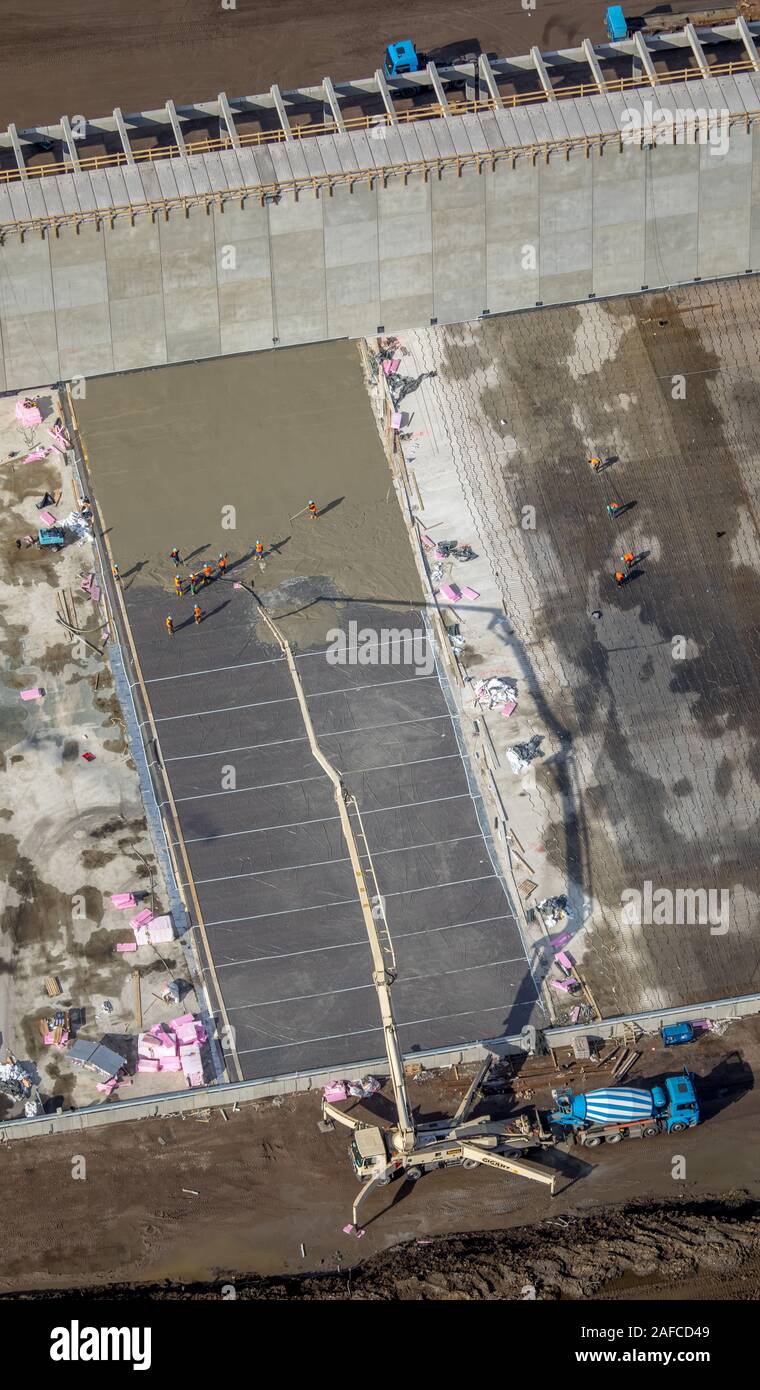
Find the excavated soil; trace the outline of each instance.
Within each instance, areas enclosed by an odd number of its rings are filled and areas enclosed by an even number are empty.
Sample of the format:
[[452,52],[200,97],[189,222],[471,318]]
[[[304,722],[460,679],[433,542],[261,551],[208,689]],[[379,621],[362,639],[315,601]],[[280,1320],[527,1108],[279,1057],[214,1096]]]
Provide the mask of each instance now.
[[756,1300],[760,1292],[760,1203],[736,1195],[725,1200],[661,1205],[639,1204],[594,1218],[548,1220],[538,1227],[444,1239],[421,1239],[393,1248],[345,1271],[283,1278],[237,1278],[231,1274],[212,1284],[129,1285],[80,1291],[89,1298],[220,1299],[220,1284],[233,1284],[237,1299],[255,1300],[471,1301],[522,1300]]

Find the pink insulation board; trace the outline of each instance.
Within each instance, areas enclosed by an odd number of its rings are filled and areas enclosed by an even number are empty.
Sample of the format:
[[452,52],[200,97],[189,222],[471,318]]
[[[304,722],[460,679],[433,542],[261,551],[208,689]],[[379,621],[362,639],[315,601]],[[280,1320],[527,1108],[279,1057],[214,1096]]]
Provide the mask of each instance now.
[[32,399],[23,399],[17,401],[15,407],[15,415],[21,424],[27,427],[33,427],[42,424],[42,416],[38,406]]
[[449,602],[453,603],[457,603],[462,596],[461,592],[456,584],[450,584],[442,583],[440,586],[440,591]]

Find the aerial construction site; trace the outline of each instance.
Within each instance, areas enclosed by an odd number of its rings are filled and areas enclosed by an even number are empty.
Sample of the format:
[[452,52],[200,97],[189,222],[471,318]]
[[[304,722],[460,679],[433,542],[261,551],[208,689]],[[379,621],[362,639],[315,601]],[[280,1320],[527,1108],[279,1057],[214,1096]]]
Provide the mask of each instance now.
[[115,0],[108,13],[78,0],[61,17],[38,5],[45,42],[8,20],[9,79],[0,136],[0,447],[2,451],[2,931],[0,935],[0,1184],[7,1212],[0,1295],[213,1300],[513,1300],[560,1303],[753,1300],[760,1288],[758,855],[760,530],[760,8],[660,6],[650,14],[584,0],[430,5],[208,5]]

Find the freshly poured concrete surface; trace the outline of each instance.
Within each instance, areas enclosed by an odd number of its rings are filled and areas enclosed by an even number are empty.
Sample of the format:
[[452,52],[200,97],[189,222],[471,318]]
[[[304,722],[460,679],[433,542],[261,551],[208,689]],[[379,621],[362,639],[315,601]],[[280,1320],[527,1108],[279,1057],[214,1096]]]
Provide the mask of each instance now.
[[[404,1049],[431,1047],[513,1032],[534,1016],[536,992],[513,915],[481,828],[448,707],[435,673],[426,664],[332,665],[325,659],[331,627],[421,628],[420,588],[353,345],[339,344],[90,382],[78,412],[103,525],[122,574],[125,597],[212,954],[244,1075],[258,1076],[367,1059],[383,1054],[366,934],[329,781],[311,755],[287,666],[238,578],[252,584],[295,648],[317,735],[358,798],[400,966],[395,998]],[[229,550],[230,574],[200,594],[205,622],[193,625],[191,597],[175,600],[169,551],[175,543],[198,566]],[[261,570],[249,553],[257,537],[278,548]],[[288,521],[313,495],[324,514]],[[235,531],[221,526],[229,506],[236,507]],[[173,640],[163,629],[169,611],[177,624]]]
[[[518,709],[509,721],[490,720],[502,764],[499,781],[509,816],[534,870],[539,894],[566,892],[574,908],[572,951],[606,1016],[745,993],[760,988],[758,825],[760,710],[757,667],[760,602],[759,281],[748,280],[511,317],[485,324],[407,336],[409,373],[438,369],[412,400],[421,437],[408,445],[424,502],[424,522],[436,537],[462,533],[478,551],[483,613],[503,607],[507,622],[484,623],[481,613],[464,613],[465,661],[472,674],[506,675],[518,683]],[[627,889],[643,894],[650,889],[726,891],[724,915],[702,923],[659,916],[656,898],[649,921],[627,921],[622,902]],[[512,776],[504,758],[505,745],[542,735],[535,783]],[[636,578],[618,592],[612,576],[626,550],[645,554]],[[586,462],[592,454],[617,460],[597,477]],[[608,517],[605,504],[616,499],[633,504],[617,521]]]

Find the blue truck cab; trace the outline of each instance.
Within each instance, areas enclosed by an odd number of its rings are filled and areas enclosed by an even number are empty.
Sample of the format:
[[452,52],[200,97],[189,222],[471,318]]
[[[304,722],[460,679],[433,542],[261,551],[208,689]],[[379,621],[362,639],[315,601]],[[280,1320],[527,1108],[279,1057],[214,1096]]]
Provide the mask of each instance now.
[[386,48],[384,66],[386,76],[391,77],[410,74],[419,71],[419,60],[414,43],[410,40],[404,40],[397,43],[391,44]]
[[661,1036],[663,1043],[666,1047],[688,1043],[694,1039],[695,1035],[694,1030],[690,1023],[686,1022],[663,1026],[661,1030]]
[[622,7],[618,5],[607,7],[605,19],[608,38],[610,42],[620,41],[625,39],[628,35],[628,25]]
[[665,1102],[664,1112],[660,1117],[664,1122],[668,1133],[681,1131],[686,1128],[696,1126],[700,1121],[700,1114],[693,1076],[685,1069],[680,1076],[667,1077],[665,1083],[666,1099],[660,1087],[653,1087],[653,1096],[657,1105],[658,1092]]

